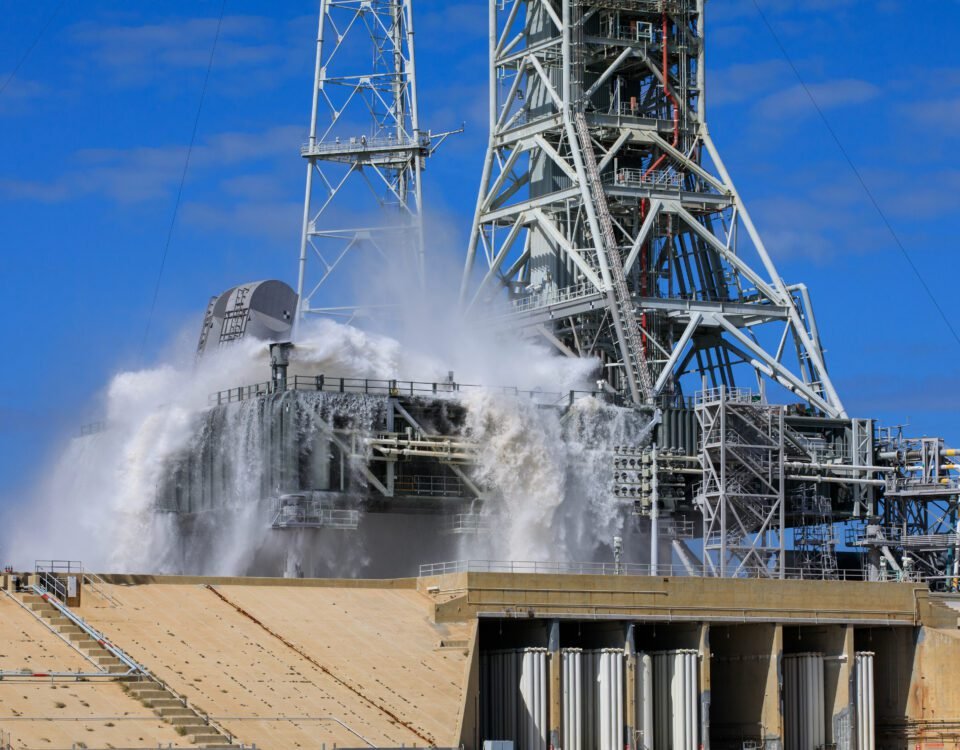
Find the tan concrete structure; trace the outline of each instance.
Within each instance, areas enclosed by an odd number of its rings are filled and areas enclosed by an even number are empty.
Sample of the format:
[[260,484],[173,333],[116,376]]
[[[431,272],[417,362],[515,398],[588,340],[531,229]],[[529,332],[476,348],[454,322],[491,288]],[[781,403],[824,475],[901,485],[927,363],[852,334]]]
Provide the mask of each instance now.
[[[480,740],[479,651],[526,645],[548,647],[553,655],[568,645],[620,648],[628,640],[644,651],[692,647],[700,653],[701,723],[704,747],[722,750],[750,736],[777,742],[783,735],[781,664],[784,653],[824,652],[828,742],[852,711],[851,670],[856,651],[875,652],[879,747],[904,748],[925,744],[956,748],[960,717],[960,640],[956,611],[918,585],[601,576],[458,574],[434,579],[374,581],[111,577],[109,588],[121,605],[113,608],[88,593],[76,612],[239,741],[265,748],[434,746],[476,748]],[[90,747],[192,744],[159,716],[164,698],[137,700],[149,687],[124,692],[117,683],[0,682],[0,729],[13,735],[14,748],[67,748],[79,740]],[[90,662],[5,594],[0,600],[0,669],[86,669]],[[548,729],[559,730],[561,705],[551,695]],[[107,715],[128,716],[124,721],[93,721]],[[558,678],[551,664],[553,691]]]
[[[70,748],[74,743],[92,747],[138,747],[162,744],[189,745],[187,739],[177,734],[172,726],[163,722],[153,711],[128,695],[117,682],[8,678],[0,682],[0,730],[11,736],[13,748]],[[0,669],[46,673],[53,671],[89,672],[95,668],[90,661],[9,597],[0,594]]]

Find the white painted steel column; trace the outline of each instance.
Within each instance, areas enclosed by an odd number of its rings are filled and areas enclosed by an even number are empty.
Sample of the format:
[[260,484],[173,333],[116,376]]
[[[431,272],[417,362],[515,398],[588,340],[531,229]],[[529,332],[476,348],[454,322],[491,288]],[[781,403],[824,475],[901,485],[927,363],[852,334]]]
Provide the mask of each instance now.
[[636,677],[637,715],[635,721],[636,730],[640,733],[637,743],[638,750],[654,750],[654,699],[653,660],[649,654],[643,653],[636,656]]
[[856,682],[857,694],[856,699],[857,721],[857,750],[875,750],[875,719],[874,670],[874,652],[857,652],[856,657]]
[[625,747],[624,728],[624,708],[626,696],[624,686],[624,671],[625,655],[623,650],[616,652],[615,659],[616,709],[616,719],[614,725],[615,734],[614,739],[614,750],[621,750]]

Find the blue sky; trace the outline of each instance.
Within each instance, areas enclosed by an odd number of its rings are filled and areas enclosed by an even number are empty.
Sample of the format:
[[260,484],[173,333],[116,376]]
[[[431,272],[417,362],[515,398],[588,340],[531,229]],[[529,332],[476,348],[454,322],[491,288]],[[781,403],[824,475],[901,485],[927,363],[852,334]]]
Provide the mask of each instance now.
[[[194,338],[207,297],[237,282],[270,276],[294,281],[303,185],[299,145],[307,133],[316,0],[272,2],[229,0],[185,189],[149,336],[143,343],[150,305],[221,0],[122,3],[68,0],[0,99],[0,283],[7,311],[0,322],[4,367],[0,368],[0,497],[13,496],[39,471],[56,441],[97,416],[96,397],[114,371],[158,362],[181,332]],[[941,434],[960,445],[960,350],[875,213],[749,0],[709,0],[708,98],[710,129],[785,278],[809,284],[835,382],[850,413],[898,424],[909,419],[917,434]],[[920,10],[908,0],[759,0],[791,56],[947,314],[958,324],[955,222],[960,212],[960,65],[953,45],[960,18],[959,0]],[[416,11],[421,120],[436,131],[467,125],[467,132],[444,146],[425,175],[428,212],[447,240],[428,251],[456,266],[462,254],[476,192],[485,141],[486,0],[418,0]],[[54,0],[0,0],[0,81],[5,80],[58,3]]]

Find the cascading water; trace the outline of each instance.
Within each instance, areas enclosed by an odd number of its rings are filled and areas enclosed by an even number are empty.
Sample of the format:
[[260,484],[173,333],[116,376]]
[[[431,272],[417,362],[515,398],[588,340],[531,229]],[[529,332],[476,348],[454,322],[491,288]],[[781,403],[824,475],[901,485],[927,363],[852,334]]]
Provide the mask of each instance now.
[[[651,438],[652,420],[641,412],[607,405],[592,397],[581,398],[565,411],[538,405],[535,401],[483,392],[467,397],[468,415],[467,434],[478,443],[479,455],[475,476],[490,492],[484,512],[490,516],[489,525],[496,532],[463,542],[462,555],[498,560],[549,561],[575,561],[610,560],[609,547],[615,535],[639,534],[635,523],[624,523],[631,511],[612,496],[613,466],[612,455],[615,445],[646,445]],[[627,545],[637,560],[643,552],[641,543]]]
[[[265,343],[246,341],[204,359],[198,366],[166,367],[116,375],[106,393],[108,430],[72,440],[27,510],[17,514],[4,542],[9,558],[27,564],[35,557],[70,557],[102,570],[230,575],[393,576],[415,574],[418,564],[456,557],[546,560],[610,560],[610,540],[636,526],[629,513],[611,494],[613,447],[620,444],[641,445],[649,439],[649,415],[583,397],[567,408],[481,389],[436,394],[430,418],[476,443],[478,455],[472,478],[484,489],[483,512],[494,532],[459,538],[442,534],[443,520],[437,515],[362,513],[356,530],[270,528],[279,495],[309,491],[347,508],[361,508],[365,493],[366,437],[385,429],[386,395],[288,391],[210,407],[210,393],[262,380],[269,370]],[[448,370],[433,359],[409,352],[396,341],[330,322],[309,329],[294,351],[290,372],[382,379],[413,373],[427,380],[442,381]],[[514,373],[473,351],[464,369],[477,383],[494,378],[477,363],[526,388],[537,386],[558,391],[592,387],[595,361],[567,360],[525,344],[499,362],[516,364]],[[466,416],[450,423],[451,409]],[[629,547],[640,555],[641,539]]]

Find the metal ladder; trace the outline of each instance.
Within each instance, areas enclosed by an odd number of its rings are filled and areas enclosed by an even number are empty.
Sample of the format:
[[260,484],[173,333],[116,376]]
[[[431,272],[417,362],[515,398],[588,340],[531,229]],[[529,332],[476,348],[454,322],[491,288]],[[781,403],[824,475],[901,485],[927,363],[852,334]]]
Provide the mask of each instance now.
[[213,314],[216,302],[218,297],[214,296],[210,298],[205,314],[197,348],[197,353],[198,357],[204,351],[209,332],[213,325]]
[[582,111],[575,111],[574,117],[590,191],[592,195],[602,233],[601,242],[611,276],[612,286],[611,291],[614,304],[614,322],[620,339],[628,375],[633,381],[633,388],[639,386],[640,400],[653,396],[653,385],[643,343],[643,338],[633,305],[616,241],[613,224],[598,168],[586,118]]
[[243,287],[236,290],[236,295],[232,309],[225,313],[219,340],[220,344],[242,338],[249,318],[249,306],[247,302],[247,297],[250,288]]

